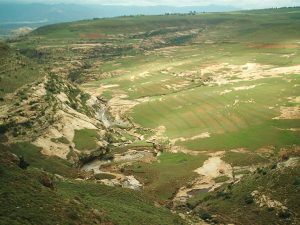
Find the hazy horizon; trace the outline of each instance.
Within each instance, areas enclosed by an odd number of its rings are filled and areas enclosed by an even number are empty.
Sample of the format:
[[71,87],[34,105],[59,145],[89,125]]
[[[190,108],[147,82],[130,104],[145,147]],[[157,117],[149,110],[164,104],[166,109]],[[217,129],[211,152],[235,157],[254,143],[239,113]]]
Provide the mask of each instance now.
[[257,0],[238,0],[240,1],[234,0],[216,0],[208,1],[204,0],[200,1],[194,0],[189,0],[182,2],[178,0],[154,0],[150,1],[146,0],[94,0],[63,0],[65,1],[59,0],[12,0],[8,1],[6,0],[2,0],[0,3],[16,3],[21,4],[19,3],[28,4],[32,3],[53,4],[78,4],[89,5],[93,4],[100,5],[108,5],[112,6],[116,5],[121,6],[119,5],[130,6],[173,6],[171,7],[202,6],[216,5],[225,6],[231,6],[242,9],[272,8],[273,7],[291,7],[300,5],[300,0],[268,0],[263,1]]
[[151,1],[145,0],[140,1],[134,0],[76,0],[43,0],[0,0],[1,7],[0,8],[0,36],[10,36],[14,31],[24,27],[32,29],[49,24],[96,18],[107,18],[132,15],[162,15],[166,13],[188,13],[192,11],[201,12],[223,12],[280,7],[290,7],[300,5],[300,0],[294,0],[274,1],[268,0],[264,1],[252,0],[247,1],[243,0],[238,1],[234,0],[222,0],[202,1],[188,0],[184,2],[177,0],[155,0]]

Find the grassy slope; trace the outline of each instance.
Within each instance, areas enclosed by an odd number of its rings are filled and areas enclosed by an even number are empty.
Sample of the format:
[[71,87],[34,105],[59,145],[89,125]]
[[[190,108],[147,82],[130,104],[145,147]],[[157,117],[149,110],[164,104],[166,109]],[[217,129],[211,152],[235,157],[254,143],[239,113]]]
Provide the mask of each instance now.
[[[217,27],[219,30],[218,34],[229,35],[228,32],[223,33],[224,30],[229,28],[233,31],[232,36],[236,36],[238,34],[248,40],[250,34],[257,39],[270,41],[269,37],[266,37],[265,34],[275,30],[280,31],[280,35],[274,36],[272,40],[279,40],[287,38],[294,38],[290,36],[290,28],[294,26],[299,26],[300,17],[296,14],[300,8],[291,10],[295,12],[290,14],[290,10],[286,10],[282,9],[278,10],[273,10],[257,11],[255,12],[247,11],[239,13],[209,13],[195,16],[187,15],[179,16],[175,15],[165,16],[158,16],[122,17],[111,19],[104,19],[89,21],[84,21],[46,26],[38,29],[32,34],[46,38],[80,38],[80,34],[99,34],[98,40],[99,39],[106,35],[122,33],[125,34],[131,34],[141,32],[145,32],[147,37],[151,36],[154,30],[158,32],[157,30],[166,28],[175,27],[179,29],[198,28],[196,27],[206,26]],[[296,36],[296,38],[300,31],[294,30],[292,34]],[[273,20],[275,16],[277,20]],[[226,29],[224,25],[227,25]],[[288,33],[283,31],[289,31]]]
[[[263,172],[259,171],[245,178],[237,184],[232,186],[224,185],[215,192],[198,199],[198,206],[194,211],[199,215],[203,215],[206,210],[212,215],[217,215],[217,220],[222,223],[247,224],[297,224],[299,221],[300,204],[299,185],[299,163],[297,167],[276,169],[264,168]],[[276,200],[284,204],[289,210],[289,214],[288,218],[283,218],[282,214],[278,210],[266,207],[259,207],[255,202],[247,201],[252,192],[257,190],[262,194],[264,194],[273,200]],[[193,204],[197,205],[194,201]]]
[[0,97],[3,97],[5,94],[14,92],[18,88],[25,84],[27,84],[35,81],[42,76],[41,71],[40,73],[40,68],[37,63],[33,62],[33,61],[9,48],[7,45],[0,42],[0,59],[1,63],[0,70]]
[[27,142],[22,142],[24,143],[18,143],[7,146],[1,144],[0,146],[0,150],[3,151],[9,151],[14,154],[18,156],[23,156],[30,164],[30,166],[43,170],[44,170],[53,174],[58,174],[63,176],[76,178],[79,175],[78,170],[65,160],[61,159],[57,157],[52,157],[46,156],[41,153],[39,148]]
[[178,216],[173,215],[165,208],[153,206],[151,202],[146,200],[148,199],[144,194],[137,192],[120,188],[115,188],[99,185],[95,185],[94,183],[86,182],[77,183],[75,182],[64,182],[57,184],[58,192],[65,196],[73,198],[79,196],[86,205],[102,210],[115,224],[125,225],[134,224],[142,224],[146,225],[151,224],[161,224],[165,225],[172,224],[184,224]]
[[2,224],[40,224],[41,222],[44,224],[83,224],[92,222],[98,224],[102,221],[110,221],[105,219],[105,215],[95,215],[92,211],[91,207],[86,207],[81,203],[77,202],[73,199],[67,198],[56,191],[42,185],[40,181],[45,175],[47,173],[30,166],[28,170],[23,170],[16,166],[17,162],[13,162],[11,154],[2,148],[0,152],[1,156],[0,171],[1,180],[5,185],[0,186],[1,191],[0,200],[2,204],[0,211],[0,219]]
[[176,154],[168,153],[163,153],[158,159],[159,161],[151,164],[141,163],[137,163],[131,166],[126,167],[127,172],[135,176],[143,181],[146,185],[145,190],[153,195],[153,196],[158,197],[163,200],[171,199],[178,189],[182,186],[188,182],[193,180],[196,175],[193,171],[202,165],[204,161],[208,158],[206,155],[192,156],[181,153]]
[[97,130],[87,129],[83,129],[81,130],[75,130],[74,141],[76,149],[83,150],[95,150],[97,146],[96,142],[99,137],[99,136],[96,131]]
[[[44,224],[148,224],[183,224],[182,220],[164,208],[154,206],[152,202],[146,196],[141,193],[129,190],[104,186],[91,181],[82,182],[73,180],[55,180],[54,185],[55,189],[53,190],[42,185],[40,181],[44,176],[54,177],[49,171],[56,172],[57,169],[62,169],[58,174],[65,175],[69,171],[57,162],[39,155],[32,156],[28,151],[21,151],[20,146],[12,146],[9,148],[2,146],[0,152],[0,173],[1,181],[6,184],[0,186],[0,201],[4,203],[0,210],[0,218],[3,224],[39,224],[42,220]],[[29,169],[25,170],[20,169],[17,165],[18,161],[11,155],[10,151],[23,154],[26,161],[30,163]],[[41,170],[40,164],[44,164],[43,168],[48,170]],[[46,165],[52,165],[53,168],[47,168]]]

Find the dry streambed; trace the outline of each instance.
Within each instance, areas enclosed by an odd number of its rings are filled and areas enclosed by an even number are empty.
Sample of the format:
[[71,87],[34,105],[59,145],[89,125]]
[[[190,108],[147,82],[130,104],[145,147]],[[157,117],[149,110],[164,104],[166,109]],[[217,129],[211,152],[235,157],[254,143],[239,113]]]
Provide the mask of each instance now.
[[100,183],[110,186],[118,186],[135,190],[140,190],[143,186],[133,175],[127,176],[120,172],[125,165],[131,164],[135,162],[144,162],[149,163],[156,160],[153,151],[149,150],[137,150],[131,149],[124,153],[120,154],[114,154],[114,158],[111,160],[95,160],[91,162],[85,164],[81,169],[88,172],[92,172],[95,174],[108,174],[113,176],[114,178],[110,179],[104,178],[99,180]]
[[210,155],[211,157],[205,161],[203,165],[195,170],[194,170],[199,176],[191,183],[185,186],[180,188],[177,193],[173,200],[175,206],[186,202],[189,198],[198,193],[203,192],[213,191],[217,187],[223,184],[223,182],[217,183],[214,179],[220,176],[225,176],[229,178],[226,182],[233,182],[232,170],[231,166],[221,159],[225,152],[218,152]]

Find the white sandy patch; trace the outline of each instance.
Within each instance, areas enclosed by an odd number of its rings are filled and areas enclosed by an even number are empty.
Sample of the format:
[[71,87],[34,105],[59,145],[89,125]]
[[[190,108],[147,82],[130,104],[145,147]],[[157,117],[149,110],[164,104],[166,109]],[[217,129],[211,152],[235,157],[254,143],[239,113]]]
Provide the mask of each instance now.
[[68,102],[69,102],[69,100],[66,94],[62,92],[60,93],[55,95],[56,98],[63,103]]
[[297,66],[284,67],[280,67],[271,69],[268,71],[267,72],[268,75],[277,74],[287,74],[300,73],[300,65],[295,65]]
[[276,117],[272,119],[300,119],[300,106],[289,107],[285,107],[284,106],[280,107],[280,109],[281,115],[277,117]]
[[132,176],[126,176],[126,179],[123,181],[122,186],[123,188],[127,188],[135,190],[139,190],[142,186],[142,185],[135,177],[131,175]]
[[45,84],[47,81],[46,77],[44,80],[44,82],[43,82],[37,86],[35,87],[33,87],[31,88],[35,91],[32,93],[32,97],[40,97],[45,96],[47,92],[45,88]]
[[170,152],[175,153],[182,153],[196,156],[197,155],[201,154],[204,152],[190,150],[185,148],[181,146],[173,146],[175,145],[171,146]]
[[233,149],[229,150],[232,152],[239,153],[247,153],[249,152],[245,149],[243,148],[239,148],[237,149]]
[[203,166],[194,171],[200,175],[207,176],[213,178],[215,178],[219,176],[224,174],[228,174],[228,175],[232,174],[232,167],[221,159],[220,157],[212,157],[210,158],[204,162]]
[[109,85],[103,85],[102,87],[105,89],[117,87],[119,87],[119,84],[111,84]]
[[222,95],[232,92],[232,90],[228,89],[223,91],[219,94]]
[[239,100],[237,98],[233,104],[233,106],[237,105],[239,102]]
[[[186,202],[187,199],[191,197],[191,196],[190,192],[194,190],[202,190],[211,191],[223,184],[221,183],[216,183],[213,179],[219,176],[227,176],[230,178],[227,182],[233,181],[232,180],[232,169],[230,165],[225,163],[220,157],[221,156],[213,156],[204,162],[203,166],[195,170],[194,172],[198,173],[200,176],[193,181],[193,183],[189,184],[186,186],[180,188],[176,194],[176,195],[173,200],[174,204],[176,205],[177,203],[181,204],[182,202]],[[217,152],[219,153],[215,153],[215,155],[221,155],[225,153],[223,152]]]
[[166,129],[166,127],[162,125],[156,128],[156,134],[157,136],[161,136],[165,133]]
[[[114,187],[115,186],[119,186],[121,187],[130,189],[135,190],[139,190],[142,186],[142,184],[133,176],[124,176],[124,177],[117,179],[104,179],[99,182],[105,185]],[[114,175],[116,174],[111,174]]]
[[274,209],[281,210],[287,210],[287,207],[285,206],[280,202],[276,200],[274,200],[267,196],[263,194],[256,190],[251,193],[252,197],[253,196],[255,203],[259,205],[259,207],[276,208]]
[[139,74],[139,75],[143,77],[145,77],[149,75],[149,71],[145,71]]
[[49,135],[49,136],[40,137],[32,143],[35,145],[42,148],[42,153],[49,156],[58,156],[58,157],[66,159],[66,157],[70,150],[69,146],[65,144],[61,143],[55,143],[51,141],[51,138],[54,138]]
[[[62,158],[66,158],[67,155],[70,150],[69,146],[75,147],[73,141],[75,133],[75,130],[86,129],[98,129],[94,124],[96,124],[96,120],[93,120],[88,117],[87,116],[76,111],[65,105],[65,111],[59,110],[56,115],[59,119],[55,126],[49,128],[44,135],[36,139],[33,143],[37,146],[42,148],[42,153],[48,155],[55,155]],[[52,142],[51,139],[54,138],[59,138],[63,136],[71,143],[69,144],[65,144],[57,142]],[[99,145],[102,145],[102,143],[98,142]],[[100,132],[105,132],[104,130]]]
[[289,102],[294,103],[300,103],[300,96],[296,96],[298,97],[290,97],[288,98]]
[[[273,66],[269,65],[263,65],[256,63],[248,63],[244,65],[234,65],[226,63],[211,65],[201,69],[201,75],[205,77],[205,74],[214,74],[211,76],[212,80],[207,82],[208,84],[213,85],[213,84],[220,85],[231,83],[235,83],[241,81],[252,80],[256,80],[268,77],[278,77],[287,74],[291,74],[300,73],[300,65],[293,66],[287,67],[278,67],[274,68]],[[231,79],[233,77],[236,79]]]
[[171,141],[174,145],[177,141],[185,142],[183,141],[189,141],[199,139],[208,138],[210,137],[210,133],[209,132],[205,132],[203,133],[202,133],[198,135],[191,137],[187,138],[181,137],[173,139],[171,139]]
[[292,54],[285,54],[279,57],[286,58],[290,58],[296,55],[295,53],[290,53]]
[[244,86],[238,87],[234,87],[234,90],[238,91],[241,90],[248,90],[256,87],[256,85],[253,85],[249,86]]
[[277,164],[278,168],[290,167],[294,167],[298,165],[300,161],[300,158],[298,157],[291,157],[293,158],[289,158],[287,161],[281,162]]

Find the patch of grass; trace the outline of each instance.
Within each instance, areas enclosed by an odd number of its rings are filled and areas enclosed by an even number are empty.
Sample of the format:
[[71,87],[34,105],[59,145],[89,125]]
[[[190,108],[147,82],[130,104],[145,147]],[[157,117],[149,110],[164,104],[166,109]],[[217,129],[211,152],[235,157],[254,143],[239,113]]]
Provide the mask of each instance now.
[[144,224],[158,224],[165,225],[172,224],[181,225],[185,224],[179,217],[173,214],[168,210],[162,207],[156,207],[146,196],[141,193],[125,189],[110,187],[91,182],[66,181],[54,180],[54,190],[43,186],[40,182],[40,178],[45,176],[45,172],[35,168],[31,165],[27,170],[23,170],[14,163],[10,154],[4,146],[0,151],[0,173],[1,181],[6,184],[0,186],[0,202],[7,202],[0,209],[0,219],[2,224],[22,224],[26,225],[43,223],[47,225],[54,224],[118,224],[122,225],[129,224],[137,225]]
[[253,153],[243,153],[231,152],[227,152],[223,158],[223,160],[233,166],[248,166],[266,163],[270,162],[269,161],[269,160],[258,155]]
[[230,178],[227,176],[221,176],[214,178],[214,181],[217,183],[222,183],[228,181]]
[[116,177],[114,175],[106,173],[101,173],[99,174],[95,174],[94,176],[97,180],[108,179],[113,179]]
[[209,196],[209,193],[207,192],[201,192],[193,196],[187,200],[187,205],[190,209],[194,209],[197,205]]
[[70,143],[67,138],[66,138],[63,136],[59,138],[52,138],[51,141],[53,142],[57,142],[65,144],[69,144]]
[[147,196],[141,193],[126,189],[109,187],[89,182],[60,182],[57,186],[59,193],[63,196],[70,198],[80,197],[83,203],[102,211],[106,216],[107,214],[109,218],[113,223],[122,225],[133,224],[139,225],[142,224],[148,225],[149,224],[160,224],[164,225],[175,224],[185,224],[179,217],[174,215],[169,211],[161,207],[156,207],[149,201],[147,201]]
[[[293,144],[300,145],[299,133],[287,130],[281,130],[274,126],[275,123],[272,121],[268,121],[257,126],[251,126],[246,129],[242,129],[237,132],[229,132],[222,134],[217,134],[209,138],[205,139],[201,139],[183,142],[179,142],[178,144],[186,147],[192,150],[203,150],[207,149],[214,150],[219,150],[226,149],[226,150],[238,148],[246,148],[251,150],[255,150],[264,146],[273,145],[280,148]],[[290,127],[298,126],[298,121],[292,125],[292,121],[284,121],[283,124],[288,123],[282,127],[292,126]]]
[[[5,44],[1,43],[0,50],[0,59],[1,63],[0,70],[0,98],[2,99],[6,94],[11,93],[22,86],[33,82],[37,80],[43,76],[41,72],[41,66],[24,56],[16,52]],[[1,46],[4,45],[5,47]]]
[[11,152],[17,155],[18,156],[23,156],[26,161],[30,164],[29,168],[34,167],[45,170],[54,174],[58,174],[67,177],[77,177],[78,175],[78,170],[72,166],[69,162],[60,158],[53,156],[49,156],[43,155],[40,151],[42,150],[29,142],[22,142],[20,143],[13,144],[9,146],[0,145],[0,150],[2,150],[6,149]]
[[246,175],[252,173],[248,170],[243,170],[235,172],[235,175]]
[[197,175],[193,172],[196,168],[201,167],[203,163],[208,157],[204,155],[194,156],[189,155],[181,153],[174,154],[172,153],[162,153],[162,155],[158,157],[158,161],[151,164],[143,163],[136,163],[131,166],[126,167],[126,173],[134,174],[137,178],[142,180],[145,185],[144,189],[148,192],[161,199],[166,200],[172,197],[178,188],[182,186],[188,182],[193,180]]
[[97,140],[99,137],[97,130],[89,129],[83,129],[79,130],[75,130],[74,140],[73,138],[73,140],[75,144],[75,148],[79,150],[95,150],[97,147]]
[[[0,153],[0,174],[1,182],[5,182],[5,185],[0,185],[0,201],[4,203],[0,209],[0,218],[1,224],[22,224],[26,225],[43,223],[47,225],[54,224],[98,224],[102,222],[109,222],[104,213],[100,214],[95,213],[91,207],[83,204],[77,200],[63,196],[57,190],[56,182],[54,182],[55,191],[40,184],[40,178],[44,176],[46,172],[33,168],[32,164],[27,170],[23,170],[17,166],[17,164],[11,161],[12,157],[5,149],[1,148]],[[57,165],[53,164],[53,168]]]

